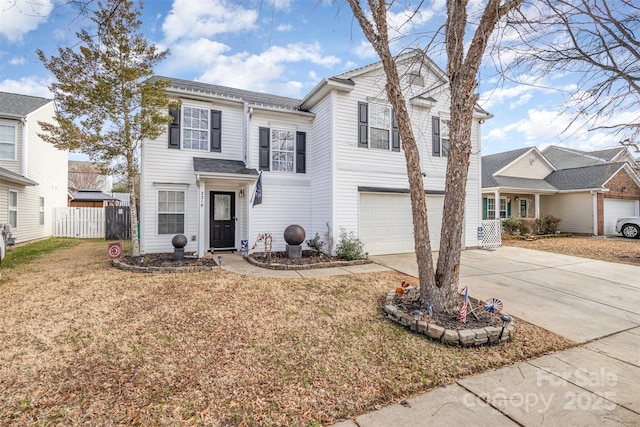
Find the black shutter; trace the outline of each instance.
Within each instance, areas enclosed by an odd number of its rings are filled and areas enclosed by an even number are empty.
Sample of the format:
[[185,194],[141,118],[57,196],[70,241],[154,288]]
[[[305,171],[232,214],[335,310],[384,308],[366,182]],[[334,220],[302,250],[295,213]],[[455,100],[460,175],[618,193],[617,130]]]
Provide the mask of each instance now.
[[400,152],[400,139],[398,126],[396,116],[394,111],[392,111],[392,151]]
[[368,148],[368,104],[363,102],[358,102],[358,146],[364,148]]
[[211,142],[210,151],[215,152],[221,152],[221,111],[211,110]]
[[306,132],[296,132],[296,173],[306,173]]
[[440,156],[440,124],[439,117],[432,117],[432,152],[433,156]]
[[173,123],[169,124],[168,137],[168,148],[173,149],[180,149],[180,109],[175,110],[170,110],[169,113],[173,118]]
[[[446,157],[448,156],[449,146],[449,139],[446,139],[442,138],[442,130],[441,132],[441,153],[442,157]],[[448,126],[447,127],[449,131],[448,133],[450,136],[450,128],[449,130],[450,121],[444,121],[444,126]]]
[[270,129],[259,127],[259,168],[264,171],[270,171]]

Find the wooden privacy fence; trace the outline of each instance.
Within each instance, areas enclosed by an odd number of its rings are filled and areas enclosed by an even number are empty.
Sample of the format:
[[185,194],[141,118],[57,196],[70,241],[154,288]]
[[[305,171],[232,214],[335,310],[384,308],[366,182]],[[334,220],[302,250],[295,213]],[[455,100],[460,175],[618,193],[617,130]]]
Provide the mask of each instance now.
[[53,232],[54,236],[59,237],[90,238],[105,238],[105,214],[104,208],[82,207],[64,207],[64,208],[54,208],[54,228]]

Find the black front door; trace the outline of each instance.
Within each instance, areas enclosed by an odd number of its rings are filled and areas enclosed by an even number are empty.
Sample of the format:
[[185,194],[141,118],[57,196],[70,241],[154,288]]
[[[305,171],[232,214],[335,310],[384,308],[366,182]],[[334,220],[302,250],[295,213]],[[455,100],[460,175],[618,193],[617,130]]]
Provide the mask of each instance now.
[[217,248],[235,248],[235,194],[231,192],[210,192],[210,247]]

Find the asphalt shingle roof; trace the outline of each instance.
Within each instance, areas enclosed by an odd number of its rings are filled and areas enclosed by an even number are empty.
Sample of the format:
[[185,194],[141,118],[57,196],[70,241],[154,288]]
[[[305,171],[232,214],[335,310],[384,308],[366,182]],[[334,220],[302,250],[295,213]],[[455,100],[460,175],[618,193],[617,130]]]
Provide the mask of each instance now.
[[52,100],[44,98],[10,93],[4,92],[0,92],[0,116],[15,118],[24,118],[30,113],[52,101]]
[[170,87],[177,89],[182,89],[198,93],[198,92],[210,95],[216,95],[233,99],[241,100],[257,106],[265,106],[276,107],[291,110],[298,110],[302,101],[301,99],[285,97],[276,95],[239,89],[211,84],[159,76],[155,76],[150,79],[151,81],[164,80],[172,81]]
[[624,163],[610,163],[598,165],[578,168],[564,169],[555,171],[544,179],[559,190],[572,190],[585,189],[602,188],[608,179],[621,168],[626,164]]
[[515,177],[505,176],[498,176],[494,178],[499,187],[504,187],[520,189],[530,189],[541,190],[556,191],[558,189],[544,179],[535,179]]
[[76,192],[71,193],[72,198],[77,201],[94,201],[115,200],[120,200],[106,194],[99,190],[91,189],[86,190],[80,190]]
[[38,185],[38,183],[30,179],[9,170],[4,168],[0,167],[0,176],[10,181],[32,186]]
[[196,173],[212,173],[235,174],[258,176],[259,174],[257,170],[248,168],[245,166],[244,162],[240,161],[219,159],[193,157],[194,171]]
[[482,187],[486,188],[496,187],[500,185],[495,179],[493,174],[518,158],[531,149],[530,147],[495,154],[482,157]]

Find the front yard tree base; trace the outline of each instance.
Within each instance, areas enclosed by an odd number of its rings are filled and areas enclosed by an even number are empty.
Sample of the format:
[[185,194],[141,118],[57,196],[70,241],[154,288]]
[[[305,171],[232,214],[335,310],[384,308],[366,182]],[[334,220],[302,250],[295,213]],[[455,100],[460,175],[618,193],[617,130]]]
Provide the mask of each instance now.
[[[448,345],[468,347],[487,345],[495,345],[512,340],[515,329],[515,323],[511,322],[503,328],[499,315],[490,314],[494,321],[488,321],[486,326],[459,324],[454,327],[446,322],[439,322],[436,318],[437,314],[432,317],[423,313],[408,312],[407,305],[401,306],[397,303],[397,291],[389,291],[383,303],[383,309],[389,319],[419,334],[424,335],[428,338]],[[473,316],[470,312],[466,318]]]

